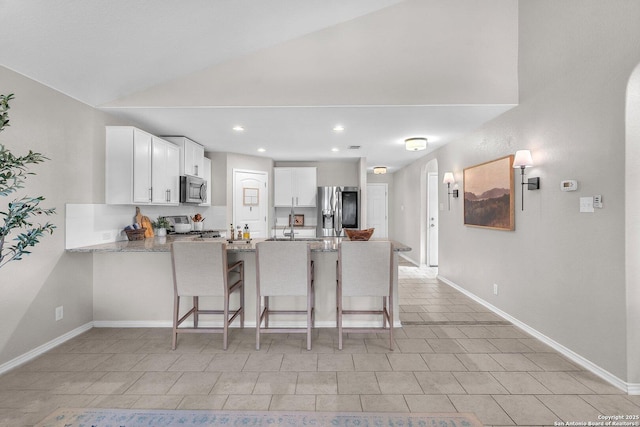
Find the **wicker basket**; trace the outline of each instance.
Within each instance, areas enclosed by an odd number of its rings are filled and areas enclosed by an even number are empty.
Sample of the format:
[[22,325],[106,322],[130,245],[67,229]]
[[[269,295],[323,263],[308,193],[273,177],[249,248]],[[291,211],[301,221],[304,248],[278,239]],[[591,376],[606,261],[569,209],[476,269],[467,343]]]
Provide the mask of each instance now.
[[344,228],[345,232],[346,233],[350,240],[354,240],[365,241],[369,240],[372,235],[374,231],[374,228],[372,228],[361,230],[348,229]]
[[139,228],[141,229],[125,230],[125,232],[127,235],[129,241],[133,241],[144,240],[146,228]]

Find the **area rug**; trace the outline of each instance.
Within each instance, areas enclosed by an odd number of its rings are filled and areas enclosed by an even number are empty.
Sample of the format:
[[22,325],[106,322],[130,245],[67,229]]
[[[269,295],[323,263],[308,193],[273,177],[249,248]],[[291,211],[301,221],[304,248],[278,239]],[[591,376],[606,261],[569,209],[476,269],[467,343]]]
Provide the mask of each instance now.
[[482,425],[473,414],[455,413],[373,413],[357,412],[343,413],[321,412],[277,412],[233,411],[147,410],[93,409],[82,409],[60,408],[36,425],[36,427],[159,427],[175,426],[186,427],[219,426],[250,426],[289,427],[306,426],[321,427],[325,426],[338,427],[482,427]]

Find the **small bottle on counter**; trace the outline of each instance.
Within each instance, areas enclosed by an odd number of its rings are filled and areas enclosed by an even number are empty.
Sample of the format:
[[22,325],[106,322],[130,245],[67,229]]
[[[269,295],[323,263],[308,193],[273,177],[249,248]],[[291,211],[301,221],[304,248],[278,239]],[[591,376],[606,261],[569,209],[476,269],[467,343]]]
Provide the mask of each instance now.
[[242,240],[242,231],[240,226],[238,224],[237,229],[237,240]]
[[248,224],[245,224],[244,229],[243,236],[243,240],[249,240],[250,238],[250,233],[249,229]]
[[234,228],[232,222],[230,225],[230,240],[234,240],[235,236]]

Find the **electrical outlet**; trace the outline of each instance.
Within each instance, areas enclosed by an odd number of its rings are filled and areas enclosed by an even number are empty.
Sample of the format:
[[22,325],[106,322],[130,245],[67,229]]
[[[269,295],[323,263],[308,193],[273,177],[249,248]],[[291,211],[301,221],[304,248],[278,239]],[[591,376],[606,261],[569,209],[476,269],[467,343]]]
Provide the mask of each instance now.
[[498,284],[494,283],[493,286],[493,291],[494,295],[498,295]]
[[60,306],[55,308],[55,320],[58,321],[63,319],[63,306]]
[[594,197],[593,206],[596,208],[603,208],[602,195],[595,195]]

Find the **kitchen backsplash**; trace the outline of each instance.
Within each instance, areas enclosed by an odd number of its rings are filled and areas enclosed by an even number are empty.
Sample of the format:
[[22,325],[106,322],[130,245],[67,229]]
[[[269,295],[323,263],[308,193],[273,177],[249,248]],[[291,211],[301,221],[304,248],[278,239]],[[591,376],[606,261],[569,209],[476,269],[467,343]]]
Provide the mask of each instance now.
[[[111,242],[128,239],[123,231],[124,227],[132,223],[136,213],[135,206],[96,204],[67,204],[65,215],[65,245],[66,249]],[[205,207],[184,205],[177,207],[149,206],[140,205],[142,215],[149,217],[153,222],[158,216],[177,215],[187,215],[191,217],[199,212],[204,218],[204,229],[211,230],[226,230],[226,206],[210,206]]]

